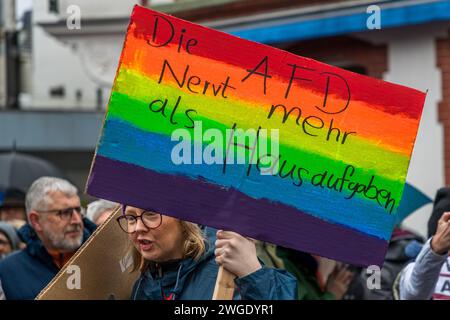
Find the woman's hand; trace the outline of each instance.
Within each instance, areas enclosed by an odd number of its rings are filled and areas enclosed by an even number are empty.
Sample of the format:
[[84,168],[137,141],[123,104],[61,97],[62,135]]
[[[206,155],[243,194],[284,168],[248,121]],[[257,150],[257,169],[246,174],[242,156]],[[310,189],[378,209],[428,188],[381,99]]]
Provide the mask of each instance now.
[[215,248],[216,262],[228,271],[240,278],[252,273],[260,269],[261,265],[258,260],[256,253],[256,249],[254,241],[248,238],[242,236],[235,232],[219,230],[217,233],[217,239],[215,243],[216,249]]

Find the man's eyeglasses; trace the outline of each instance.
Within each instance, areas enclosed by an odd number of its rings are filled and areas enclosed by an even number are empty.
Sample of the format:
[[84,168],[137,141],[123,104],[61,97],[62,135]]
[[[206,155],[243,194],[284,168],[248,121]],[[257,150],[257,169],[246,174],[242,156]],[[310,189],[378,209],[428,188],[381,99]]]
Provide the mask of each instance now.
[[38,212],[43,213],[47,213],[56,212],[56,215],[60,217],[60,219],[65,221],[69,221],[72,219],[73,213],[74,212],[75,212],[83,217],[84,215],[84,211],[82,207],[80,206],[76,206],[78,207],[74,207],[56,210],[37,210]]
[[136,232],[137,220],[140,218],[145,227],[149,229],[156,229],[161,225],[162,221],[162,215],[151,211],[145,211],[140,215],[136,215],[126,214],[122,215],[116,219],[119,225],[123,231],[130,234]]

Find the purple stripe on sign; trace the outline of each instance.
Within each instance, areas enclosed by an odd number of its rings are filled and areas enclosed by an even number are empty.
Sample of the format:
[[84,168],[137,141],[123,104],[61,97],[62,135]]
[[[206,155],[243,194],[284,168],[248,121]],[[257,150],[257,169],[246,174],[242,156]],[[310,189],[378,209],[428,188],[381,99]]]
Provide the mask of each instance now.
[[[293,207],[263,199],[257,201],[233,188],[225,188],[199,180],[194,180],[188,177],[163,174],[137,166],[103,157],[97,154],[88,183],[87,192],[93,196],[131,205],[141,208],[150,209],[185,220],[207,225],[215,228],[234,231],[246,236],[269,242],[276,242],[283,246],[322,255],[348,263],[361,266],[376,265],[381,266],[388,246],[388,242],[339,225],[336,225],[300,212]],[[282,219],[274,212],[284,212]]]

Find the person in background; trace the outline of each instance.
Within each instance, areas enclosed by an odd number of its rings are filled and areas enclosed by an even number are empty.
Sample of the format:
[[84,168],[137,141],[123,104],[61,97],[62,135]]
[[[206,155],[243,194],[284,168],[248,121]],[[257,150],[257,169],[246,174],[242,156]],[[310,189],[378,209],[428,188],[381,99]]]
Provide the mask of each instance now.
[[277,256],[282,259],[285,269],[297,278],[298,300],[341,300],[347,290],[354,275],[347,267],[341,264],[335,263],[332,272],[328,275],[323,274],[319,271],[327,269],[320,266],[324,263],[329,264],[330,260],[303,252],[277,246],[276,251]]
[[2,259],[14,251],[18,250],[20,247],[20,240],[14,227],[10,224],[6,222],[0,222],[0,260]]
[[27,220],[25,209],[25,193],[17,189],[7,189],[5,193],[3,202],[1,203],[0,210],[0,221],[12,221],[16,220],[25,221]]
[[95,224],[83,217],[83,212],[77,192],[77,188],[67,181],[62,179],[51,177],[43,177],[36,180],[31,186],[26,196],[26,210],[29,222],[18,231],[20,239],[27,244],[25,249],[13,253],[4,259],[0,261],[0,291],[4,293],[6,299],[18,300],[27,299],[34,299],[40,292],[54,277],[58,272],[96,228]]
[[353,273],[347,267],[336,261],[326,258],[312,255],[308,253],[286,248],[265,242],[257,241],[256,244],[257,255],[263,261],[265,265],[287,270],[289,272],[296,277],[298,291],[297,295],[299,300],[341,300],[346,292],[353,277]]
[[129,240],[132,245],[133,267],[141,271],[141,275],[134,285],[131,295],[132,300],[210,300],[213,296],[219,265],[235,275],[235,299],[262,300],[295,299],[297,290],[295,278],[286,271],[264,267],[258,260],[254,241],[231,231],[216,231],[208,227],[203,230],[196,224],[180,220],[148,210],[128,206],[124,206],[123,213],[117,220],[123,231],[129,234]]
[[86,217],[92,221],[98,226],[102,224],[113,212],[114,210],[118,205],[119,204],[106,200],[101,199],[91,203],[87,206],[87,210]]
[[449,255],[450,245],[450,188],[446,187],[438,190],[434,201],[433,210],[428,223],[428,234],[429,238],[422,248],[415,261],[407,265],[399,275],[394,286],[394,295],[396,299],[407,300],[450,300],[450,259]]
[[423,246],[424,240],[420,235],[401,227],[396,227],[393,231],[389,244],[385,259],[381,268],[381,273],[379,281],[379,287],[373,287],[373,272],[369,271],[365,268],[359,267],[355,267],[356,275],[350,285],[348,290],[344,296],[344,300],[394,300],[394,293],[393,286],[398,275],[406,265],[415,259]]

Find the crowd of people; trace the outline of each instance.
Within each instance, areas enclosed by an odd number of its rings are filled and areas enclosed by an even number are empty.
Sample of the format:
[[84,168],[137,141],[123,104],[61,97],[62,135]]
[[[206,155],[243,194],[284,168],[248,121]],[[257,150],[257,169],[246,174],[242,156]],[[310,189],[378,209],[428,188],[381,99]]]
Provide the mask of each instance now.
[[77,188],[67,180],[53,177],[41,177],[35,181],[25,193],[20,190],[7,190],[0,208],[0,299],[14,300],[33,299],[41,292],[95,230],[97,226],[102,224],[117,210],[122,210],[117,222],[132,246],[133,270],[139,270],[140,274],[130,293],[130,299],[177,300],[212,298],[220,265],[233,274],[235,286],[234,298],[249,300],[282,300],[399,299],[403,300],[420,299],[450,299],[450,188],[441,188],[436,195],[428,226],[428,240],[399,226],[394,230],[380,275],[379,286],[369,286],[371,275],[367,270],[303,252],[251,239],[232,231],[218,230],[184,221],[142,208],[100,200],[90,203],[85,210],[81,204]]

